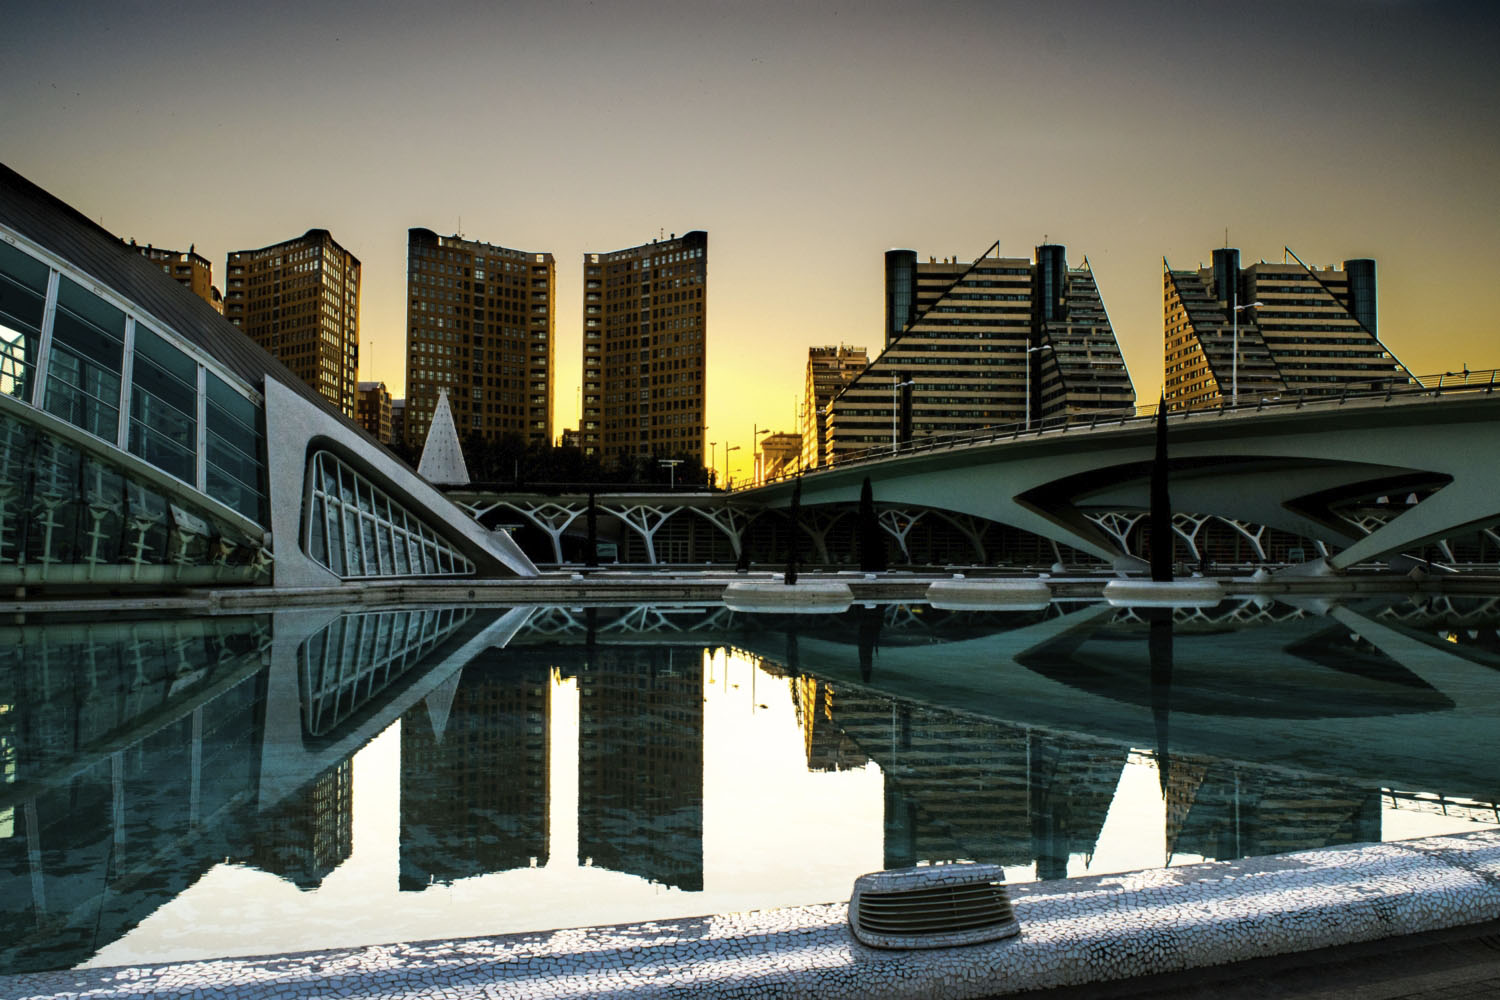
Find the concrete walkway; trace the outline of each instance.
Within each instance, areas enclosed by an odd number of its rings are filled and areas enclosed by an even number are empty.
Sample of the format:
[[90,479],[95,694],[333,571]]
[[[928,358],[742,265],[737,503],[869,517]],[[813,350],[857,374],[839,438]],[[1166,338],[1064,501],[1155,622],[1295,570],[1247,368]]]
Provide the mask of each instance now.
[[[1164,993],[1148,979],[1195,969],[1200,977],[1164,986],[1186,990],[1247,978],[1240,963],[1301,954],[1320,967],[1317,951],[1500,921],[1500,832],[1490,832],[1352,847],[1009,887],[1022,932],[1017,938],[968,947],[917,951],[882,951],[857,944],[847,926],[843,903],[611,927],[359,948],[276,957],[177,963],[129,969],[89,969],[0,978],[0,997],[117,1000],[150,997],[290,998],[307,996],[485,998],[637,997],[980,998],[1075,986],[1072,996],[1208,995],[1200,992]],[[1407,980],[1405,993],[1358,996],[1422,997],[1443,980]],[[1286,969],[1307,968],[1309,962],[1293,957]],[[1215,1000],[1236,995],[1212,985]],[[1395,952],[1395,945],[1383,944],[1372,953]]]

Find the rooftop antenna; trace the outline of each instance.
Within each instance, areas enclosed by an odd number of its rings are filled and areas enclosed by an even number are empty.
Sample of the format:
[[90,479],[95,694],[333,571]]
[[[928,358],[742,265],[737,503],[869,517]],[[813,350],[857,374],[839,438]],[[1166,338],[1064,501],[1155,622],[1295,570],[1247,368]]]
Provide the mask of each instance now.
[[1229,245],[1228,228],[1226,225],[1225,229],[1224,242],[1224,247],[1227,249]]

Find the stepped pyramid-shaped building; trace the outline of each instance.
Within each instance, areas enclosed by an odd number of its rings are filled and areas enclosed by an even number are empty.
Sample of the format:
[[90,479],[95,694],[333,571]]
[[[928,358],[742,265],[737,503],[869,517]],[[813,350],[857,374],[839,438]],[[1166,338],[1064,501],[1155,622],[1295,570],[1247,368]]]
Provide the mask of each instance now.
[[1309,267],[1288,250],[1288,263],[1260,262],[1241,268],[1238,249],[1214,249],[1211,267],[1175,271],[1163,260],[1164,348],[1164,391],[1168,407],[1175,411],[1230,403],[1237,392],[1240,405],[1290,394],[1321,394],[1355,390],[1378,390],[1392,384],[1406,384],[1412,376],[1377,337],[1375,261],[1367,259],[1346,260],[1342,269]]
[[1090,267],[1069,268],[1062,245],[1037,246],[1034,259],[1000,257],[997,242],[971,264],[950,260],[919,263],[913,250],[893,250],[886,254],[886,342],[884,350],[828,406],[827,450],[834,461],[861,451],[1000,425],[1068,421],[1100,411],[1134,407],[1134,391]]

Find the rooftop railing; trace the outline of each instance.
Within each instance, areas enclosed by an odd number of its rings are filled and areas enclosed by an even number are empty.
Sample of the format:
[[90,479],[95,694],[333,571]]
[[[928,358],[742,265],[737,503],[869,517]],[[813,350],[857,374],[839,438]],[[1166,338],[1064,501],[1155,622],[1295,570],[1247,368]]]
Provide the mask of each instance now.
[[[1242,392],[1238,406],[1221,399],[1218,405],[1170,410],[1172,419],[1202,420],[1269,411],[1348,405],[1384,405],[1395,401],[1412,402],[1463,393],[1493,394],[1500,379],[1500,369],[1449,372],[1398,379],[1360,381],[1272,395],[1253,394],[1253,402],[1244,399],[1249,393]],[[1101,409],[1022,422],[992,425],[977,429],[925,437],[902,443],[876,446],[837,456],[827,465],[808,470],[790,471],[767,477],[762,485],[916,454],[1104,428],[1113,428],[1151,421],[1160,406],[1154,403],[1127,407]]]

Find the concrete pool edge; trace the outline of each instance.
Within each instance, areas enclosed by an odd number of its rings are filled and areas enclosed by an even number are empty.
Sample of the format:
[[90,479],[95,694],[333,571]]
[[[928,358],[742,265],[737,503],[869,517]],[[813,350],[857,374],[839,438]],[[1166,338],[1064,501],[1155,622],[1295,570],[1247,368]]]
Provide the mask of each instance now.
[[417,994],[447,997],[704,997],[773,994],[784,997],[973,998],[1154,975],[1480,923],[1500,918],[1500,830],[1335,848],[1008,887],[1023,931],[1018,937],[992,943],[926,951],[881,951],[858,944],[847,926],[845,902],[604,927],[349,948],[289,955],[167,963],[150,966],[73,970],[0,978],[0,995],[16,998],[69,997],[111,1000],[169,994],[255,998],[325,995],[384,997]]
[[[643,568],[638,571],[555,572],[531,579],[408,580],[306,588],[209,588],[131,596],[132,612],[185,614],[256,613],[298,607],[342,607],[352,610],[374,607],[475,604],[490,606],[539,606],[565,604],[721,603],[730,584],[751,579],[766,582],[783,574],[760,571],[748,575],[719,570],[691,571]],[[1494,594],[1500,577],[1475,575],[1417,581],[1393,573],[1263,581],[1231,576],[1214,577],[1229,600],[1273,600],[1301,596],[1350,597]],[[875,574],[817,571],[800,574],[803,581],[848,585],[855,603],[926,603],[930,585],[952,582],[952,573],[903,571]],[[0,615],[89,614],[120,611],[120,596],[98,597],[41,593],[0,601]],[[976,577],[970,568],[972,583],[1045,583],[1053,599],[1067,601],[1101,601],[1112,575],[1053,576],[1043,579],[1032,574],[1004,573]],[[1006,601],[982,605],[989,610],[1006,610]]]

